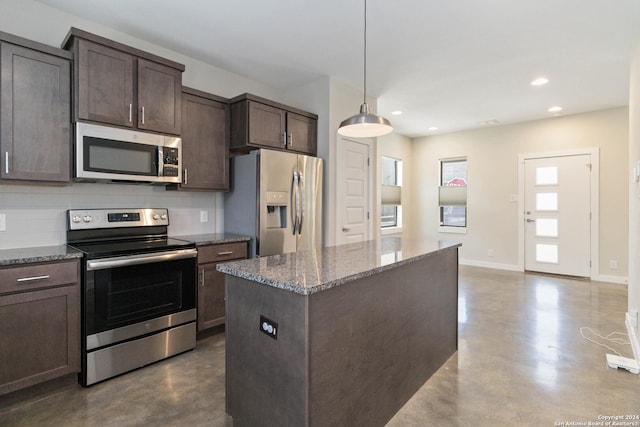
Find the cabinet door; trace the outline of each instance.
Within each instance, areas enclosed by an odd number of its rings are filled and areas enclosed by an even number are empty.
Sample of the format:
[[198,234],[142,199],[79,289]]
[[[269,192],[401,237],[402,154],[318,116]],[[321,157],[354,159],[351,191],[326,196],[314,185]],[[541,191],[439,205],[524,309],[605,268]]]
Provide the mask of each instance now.
[[315,155],[317,148],[317,120],[297,114],[289,112],[287,115],[288,142],[287,147],[288,149],[307,154]]
[[1,83],[0,90],[0,145],[2,164],[0,175],[1,179],[65,182],[70,182],[71,132],[70,93],[70,62],[66,59],[50,55],[7,43],[1,43],[0,48]]
[[0,296],[0,367],[0,395],[64,375],[80,371],[80,356],[79,285],[74,285],[3,296]]
[[182,189],[229,190],[229,108],[227,104],[188,94],[183,94],[182,105],[182,114],[184,123],[182,135],[182,158],[184,171]]
[[197,330],[201,331],[224,323],[225,319],[225,274],[217,271],[216,268],[217,263],[199,264],[198,308]]
[[78,46],[77,71],[77,112],[78,118],[87,120],[128,127],[133,127],[135,118],[135,107],[133,103],[133,85],[134,57],[126,53],[81,39]]
[[138,63],[138,128],[159,132],[179,135],[181,128],[181,111],[182,75],[181,71],[167,66],[139,58]]
[[216,266],[221,262],[239,259],[243,259],[247,257],[248,247],[248,242],[231,242],[226,243],[206,245],[198,247],[199,278],[198,285],[198,312],[197,329],[200,331],[225,323],[225,274],[217,271]]
[[249,101],[248,111],[249,119],[248,125],[249,133],[249,143],[256,145],[282,149],[285,148],[286,112],[280,109],[256,102]]

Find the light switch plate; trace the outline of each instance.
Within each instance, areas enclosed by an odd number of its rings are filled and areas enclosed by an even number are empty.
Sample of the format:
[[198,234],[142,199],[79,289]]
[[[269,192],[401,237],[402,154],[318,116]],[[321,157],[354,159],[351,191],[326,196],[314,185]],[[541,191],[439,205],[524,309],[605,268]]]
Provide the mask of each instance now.
[[207,222],[208,222],[208,211],[200,211],[200,220],[202,223]]
[[0,214],[0,232],[2,232],[6,231],[6,214]]

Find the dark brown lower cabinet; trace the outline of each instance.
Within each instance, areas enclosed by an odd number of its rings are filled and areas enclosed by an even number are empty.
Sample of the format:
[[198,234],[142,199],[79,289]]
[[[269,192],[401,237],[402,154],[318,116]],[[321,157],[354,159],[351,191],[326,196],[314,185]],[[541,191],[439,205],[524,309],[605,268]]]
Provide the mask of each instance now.
[[80,304],[79,261],[70,261],[0,269],[0,396],[8,393],[65,375],[80,372],[80,322],[79,318]]
[[199,332],[225,323],[225,274],[218,272],[216,269],[217,264],[224,261],[243,259],[247,257],[247,242],[235,242],[229,243],[207,245],[198,247],[198,308],[197,329]]

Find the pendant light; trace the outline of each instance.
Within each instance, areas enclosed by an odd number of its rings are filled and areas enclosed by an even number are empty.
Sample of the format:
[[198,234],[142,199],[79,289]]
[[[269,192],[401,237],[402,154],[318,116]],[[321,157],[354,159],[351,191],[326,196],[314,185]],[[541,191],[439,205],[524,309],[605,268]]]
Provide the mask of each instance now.
[[360,113],[350,117],[342,122],[337,132],[342,136],[358,138],[373,137],[385,135],[392,132],[393,128],[389,120],[381,116],[370,113],[369,107],[366,101],[366,10],[367,12],[366,0],[364,0],[364,98],[363,103],[360,108]]

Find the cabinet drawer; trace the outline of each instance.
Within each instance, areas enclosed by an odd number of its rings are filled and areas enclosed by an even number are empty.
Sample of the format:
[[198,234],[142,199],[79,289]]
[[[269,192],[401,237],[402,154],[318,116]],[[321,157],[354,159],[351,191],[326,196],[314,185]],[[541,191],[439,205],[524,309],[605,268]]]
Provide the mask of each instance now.
[[210,245],[198,247],[198,262],[199,264],[211,262],[218,262],[226,260],[241,259],[247,257],[247,242],[238,242],[236,243],[231,243]]
[[5,293],[10,293],[34,290],[35,289],[77,283],[79,279],[79,261],[72,261],[70,262],[52,263],[0,269],[0,294]]

